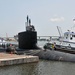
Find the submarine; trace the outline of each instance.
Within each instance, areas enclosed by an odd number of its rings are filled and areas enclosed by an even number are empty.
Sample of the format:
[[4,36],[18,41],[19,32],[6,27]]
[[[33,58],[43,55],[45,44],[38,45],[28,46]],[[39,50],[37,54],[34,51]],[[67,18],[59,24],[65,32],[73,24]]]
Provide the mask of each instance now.
[[35,29],[34,25],[31,25],[31,19],[29,19],[28,15],[27,18],[27,22],[25,23],[26,25],[26,31],[22,32],[19,32],[18,34],[19,48],[20,49],[28,50],[31,49],[37,49],[38,48],[36,44],[37,44],[37,31]]
[[19,47],[18,51],[23,52],[23,54],[37,56],[41,59],[48,60],[58,61],[62,61],[75,62],[75,55],[73,54],[62,52],[53,50],[47,49],[46,50],[41,48],[37,46],[37,31],[35,29],[34,25],[31,24],[31,19],[30,21],[28,14],[27,16],[26,20],[27,18],[26,27],[26,31],[20,32],[18,34],[18,39]]

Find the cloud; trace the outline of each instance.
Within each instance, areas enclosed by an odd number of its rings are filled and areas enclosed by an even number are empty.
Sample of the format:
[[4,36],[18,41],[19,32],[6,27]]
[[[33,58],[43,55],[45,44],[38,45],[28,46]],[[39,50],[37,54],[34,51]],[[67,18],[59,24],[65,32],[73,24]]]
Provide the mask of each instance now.
[[49,20],[52,22],[63,22],[64,21],[64,17],[54,17]]

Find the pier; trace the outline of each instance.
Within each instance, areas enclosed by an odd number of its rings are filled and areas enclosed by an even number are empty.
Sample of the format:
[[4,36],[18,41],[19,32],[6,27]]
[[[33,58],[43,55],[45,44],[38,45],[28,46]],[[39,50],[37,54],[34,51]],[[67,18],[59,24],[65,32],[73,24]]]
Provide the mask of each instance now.
[[26,55],[22,55],[10,54],[4,53],[0,53],[0,66],[1,66],[14,65],[19,64],[32,63],[40,61],[39,60],[38,56],[32,56],[28,55],[30,56]]

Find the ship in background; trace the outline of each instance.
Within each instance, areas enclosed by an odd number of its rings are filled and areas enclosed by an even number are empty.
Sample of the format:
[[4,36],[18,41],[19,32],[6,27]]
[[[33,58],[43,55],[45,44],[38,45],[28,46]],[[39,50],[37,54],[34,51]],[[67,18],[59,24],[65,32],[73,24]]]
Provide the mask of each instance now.
[[5,44],[6,44],[6,41],[2,38],[0,38],[0,45]]

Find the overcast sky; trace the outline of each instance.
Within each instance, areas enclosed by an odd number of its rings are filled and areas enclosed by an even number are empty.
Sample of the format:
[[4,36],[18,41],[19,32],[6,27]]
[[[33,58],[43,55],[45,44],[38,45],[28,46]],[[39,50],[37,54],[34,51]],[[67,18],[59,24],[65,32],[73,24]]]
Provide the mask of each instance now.
[[6,36],[6,32],[9,38],[11,35],[11,37],[19,33],[20,32],[25,31],[25,27],[26,17],[28,14],[30,19],[31,17],[32,24],[34,25],[37,32],[37,35],[40,36],[55,36],[59,35],[58,31],[56,26],[60,26],[62,30],[63,33],[69,29],[71,29],[73,26],[74,25],[73,20],[75,17],[75,0],[0,0],[0,36],[3,37],[1,36]]

